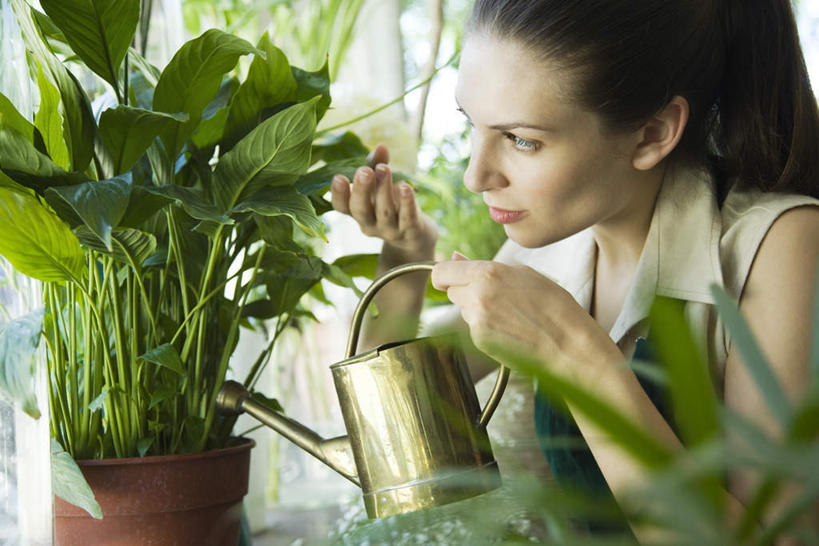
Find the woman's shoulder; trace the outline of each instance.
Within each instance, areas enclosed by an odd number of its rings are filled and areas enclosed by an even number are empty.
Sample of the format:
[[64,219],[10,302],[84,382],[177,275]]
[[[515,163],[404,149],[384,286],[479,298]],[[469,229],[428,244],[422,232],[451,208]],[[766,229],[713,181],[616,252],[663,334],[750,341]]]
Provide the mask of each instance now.
[[[764,192],[754,189],[734,188],[728,194],[720,210],[721,221],[720,254],[726,284],[739,296],[742,291],[755,258],[762,243],[770,233],[776,240],[792,248],[794,244],[798,245],[800,240],[809,244],[819,224],[819,199],[805,195],[775,192]],[[781,251],[789,251],[786,247]]]

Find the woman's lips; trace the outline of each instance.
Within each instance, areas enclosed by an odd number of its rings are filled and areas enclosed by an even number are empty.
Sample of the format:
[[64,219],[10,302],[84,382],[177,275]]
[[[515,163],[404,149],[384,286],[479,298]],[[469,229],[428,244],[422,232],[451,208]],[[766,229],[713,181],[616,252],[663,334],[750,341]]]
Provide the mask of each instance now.
[[511,211],[493,207],[489,207],[490,217],[496,222],[502,224],[510,224],[518,221],[526,215],[526,211]]

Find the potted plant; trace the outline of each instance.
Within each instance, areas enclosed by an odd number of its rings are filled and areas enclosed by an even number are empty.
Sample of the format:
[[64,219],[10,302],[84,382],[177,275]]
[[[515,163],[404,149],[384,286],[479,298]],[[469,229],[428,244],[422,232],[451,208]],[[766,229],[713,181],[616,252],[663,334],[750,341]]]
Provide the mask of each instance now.
[[[321,278],[354,288],[344,268],[360,266],[353,257],[332,265],[316,257],[312,246],[325,237],[319,215],[331,208],[322,197],[334,172],[349,172],[364,161],[366,149],[351,132],[336,137],[316,132],[316,124],[330,105],[327,65],[313,73],[292,66],[266,35],[256,45],[218,30],[209,30],[183,45],[161,72],[130,48],[140,16],[138,0],[114,0],[103,5],[75,0],[41,0],[42,14],[20,0],[12,0],[41,98],[33,123],[0,94],[0,253],[21,272],[44,283],[44,309],[10,323],[0,335],[0,389],[31,407],[30,379],[36,349],[42,338],[48,364],[55,493],[106,522],[115,520],[114,498],[126,501],[123,513],[145,533],[150,526],[138,504],[163,507],[180,515],[186,507],[205,515],[205,522],[235,535],[239,526],[235,509],[245,491],[250,443],[230,439],[234,420],[215,414],[215,397],[226,376],[241,327],[275,318],[269,343],[243,382],[249,387],[256,381],[280,333],[295,320],[311,315],[298,303],[308,290],[320,298]],[[127,485],[121,475],[103,472],[111,459],[122,459],[125,475],[153,460],[192,461],[205,476],[177,480],[194,486],[201,498],[170,505],[167,497],[133,502],[136,492],[115,493],[111,484]],[[102,78],[117,104],[94,113],[85,88],[54,52],[54,43],[71,49],[74,62]],[[187,541],[215,537],[202,521],[184,528],[166,513],[158,524]],[[184,472],[174,465],[169,471],[149,470],[148,490],[164,489]],[[57,515],[64,528],[77,524],[79,512],[58,500]],[[210,461],[218,449],[235,457],[225,470],[215,470]],[[236,77],[234,69],[241,56],[253,56],[245,77]],[[222,488],[244,472],[245,484]]]

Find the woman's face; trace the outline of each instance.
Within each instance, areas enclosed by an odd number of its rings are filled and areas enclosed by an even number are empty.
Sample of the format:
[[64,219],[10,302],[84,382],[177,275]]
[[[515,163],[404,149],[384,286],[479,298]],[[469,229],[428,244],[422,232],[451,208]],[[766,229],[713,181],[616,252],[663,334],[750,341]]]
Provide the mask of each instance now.
[[508,236],[522,246],[533,248],[554,242],[596,224],[622,220],[638,188],[631,159],[636,142],[635,134],[604,134],[597,114],[582,110],[571,98],[572,80],[569,74],[534,58],[529,52],[513,43],[478,33],[466,40],[462,53],[456,95],[457,103],[472,125],[472,155],[464,176],[466,185],[472,192],[481,192],[493,219],[503,224]]

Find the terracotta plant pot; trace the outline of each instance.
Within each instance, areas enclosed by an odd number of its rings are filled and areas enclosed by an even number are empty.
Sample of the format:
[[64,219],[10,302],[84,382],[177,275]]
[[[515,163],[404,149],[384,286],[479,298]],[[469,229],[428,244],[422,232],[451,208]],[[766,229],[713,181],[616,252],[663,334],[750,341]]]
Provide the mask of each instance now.
[[248,489],[250,450],[255,444],[254,440],[242,439],[235,446],[203,453],[135,458],[77,461],[102,508],[103,518],[98,521],[79,508],[55,497],[55,533],[57,546],[190,545],[237,545],[239,538],[242,500]]

